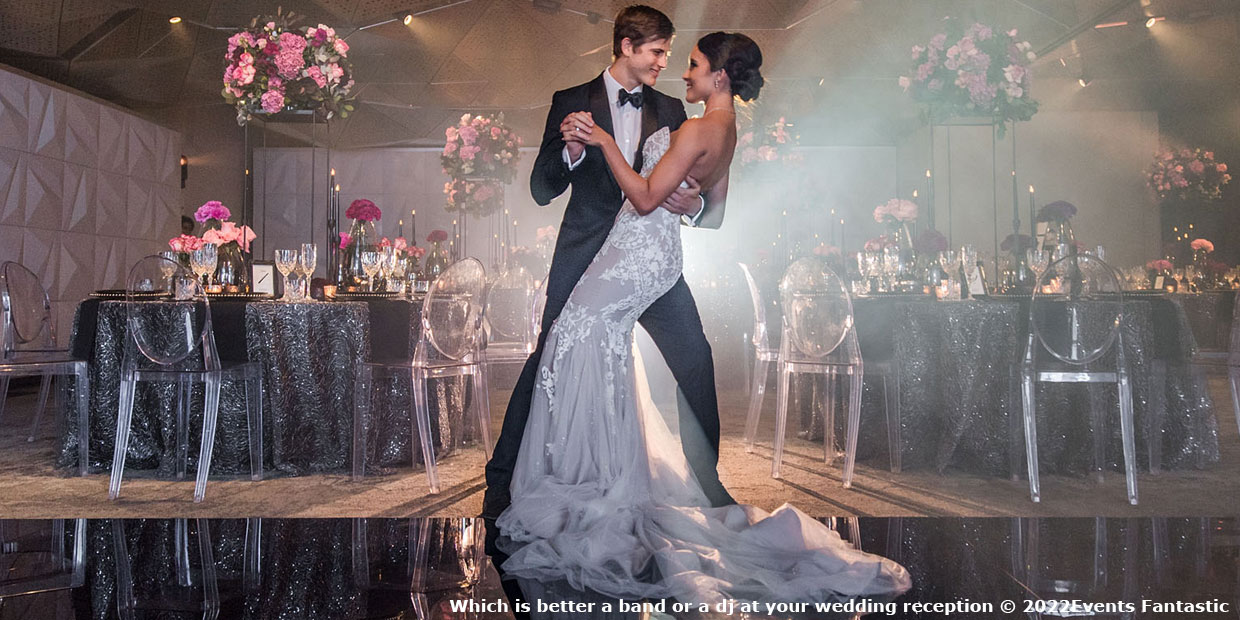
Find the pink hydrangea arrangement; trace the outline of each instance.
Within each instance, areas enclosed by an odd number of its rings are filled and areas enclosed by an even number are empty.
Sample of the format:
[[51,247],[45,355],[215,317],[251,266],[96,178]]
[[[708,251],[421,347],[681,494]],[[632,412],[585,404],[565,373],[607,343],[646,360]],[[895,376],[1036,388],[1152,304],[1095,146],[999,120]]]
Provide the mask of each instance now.
[[892,225],[899,224],[906,224],[916,220],[918,216],[918,206],[915,202],[894,198],[876,207],[873,213],[875,221],[879,223]]
[[366,221],[376,221],[380,219],[382,215],[381,210],[371,201],[367,199],[358,199],[351,202],[345,213],[346,217],[357,220]]
[[1030,95],[1030,67],[1036,56],[1028,42],[1018,40],[1016,29],[1005,31],[978,23],[965,27],[957,20],[948,21],[948,31],[934,35],[926,45],[916,45],[911,48],[911,66],[909,75],[899,77],[899,85],[917,101],[928,105],[930,118],[936,122],[959,116],[990,116],[998,126],[1001,136],[1008,121],[1029,120],[1037,110],[1037,103]]
[[481,216],[491,214],[502,205],[502,185],[513,182],[523,140],[505,122],[502,113],[493,116],[473,115],[466,113],[453,125],[445,129],[445,145],[440,157],[443,171],[451,180],[443,185],[447,210],[473,213]]
[[447,232],[441,229],[435,229],[428,234],[427,239],[428,242],[433,243],[442,242],[447,240],[448,236]]
[[1218,200],[1222,194],[1222,187],[1230,182],[1231,178],[1226,164],[1216,160],[1213,152],[1199,149],[1174,149],[1166,148],[1156,154],[1152,165],[1148,172],[1147,185],[1156,192],[1160,199],[1176,198],[1182,200],[1198,198],[1210,201]]
[[1197,251],[1203,251],[1207,253],[1210,253],[1214,251],[1214,244],[1208,240],[1201,238],[1190,241],[1190,249]]
[[773,125],[760,129],[751,129],[742,133],[738,139],[737,148],[739,152],[740,170],[751,170],[770,162],[795,163],[802,159],[800,154],[794,150],[798,143],[800,137],[791,131],[794,125],[781,116]]
[[353,109],[351,94],[353,84],[351,64],[347,57],[349,46],[333,29],[323,24],[308,28],[294,28],[289,25],[293,17],[291,13],[267,19],[255,19],[247,29],[236,33],[228,39],[222,94],[226,101],[237,108],[238,124],[245,125],[253,113],[262,112],[273,114],[286,108],[324,110],[328,119],[337,114],[345,118]]
[[231,218],[231,213],[229,209],[219,201],[212,200],[205,203],[196,210],[194,217],[197,222],[204,223],[214,220],[220,222],[226,221]]
[[168,244],[172,251],[180,253],[189,253],[202,247],[203,240],[198,237],[191,235],[182,234],[169,240]]

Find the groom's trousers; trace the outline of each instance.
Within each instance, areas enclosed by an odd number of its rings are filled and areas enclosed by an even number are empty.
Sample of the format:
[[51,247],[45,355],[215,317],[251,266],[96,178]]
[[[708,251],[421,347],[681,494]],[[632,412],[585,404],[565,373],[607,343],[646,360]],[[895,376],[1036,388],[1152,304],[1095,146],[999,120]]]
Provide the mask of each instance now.
[[[720,430],[711,346],[706,339],[693,297],[682,275],[669,291],[653,303],[638,319],[659,349],[678,384],[680,398],[678,410],[681,442],[688,462],[711,503],[716,506],[735,503],[719,481],[717,471]],[[487,487],[482,513],[483,517],[496,518],[509,505],[509,486],[527,421],[538,367],[542,357],[546,337],[554,320],[558,317],[567,300],[568,294],[554,295],[549,291],[536,350],[526,362],[514,389],[506,411],[500,436],[486,468]]]

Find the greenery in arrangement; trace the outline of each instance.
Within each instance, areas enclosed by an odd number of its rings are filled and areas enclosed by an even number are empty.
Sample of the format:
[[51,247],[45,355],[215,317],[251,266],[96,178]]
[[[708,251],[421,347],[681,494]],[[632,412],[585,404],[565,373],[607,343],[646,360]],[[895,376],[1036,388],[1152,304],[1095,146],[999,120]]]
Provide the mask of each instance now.
[[456,125],[448,127],[445,132],[446,141],[441,157],[443,172],[451,178],[444,186],[446,209],[484,216],[495,212],[503,203],[503,185],[513,181],[520,156],[519,149],[523,142],[504,121],[503,113],[493,116],[463,115]]
[[1218,200],[1222,193],[1222,187],[1230,182],[1231,178],[1226,164],[1216,160],[1212,151],[1204,151],[1200,149],[1174,149],[1166,148],[1155,154],[1153,163],[1148,172],[1147,182],[1150,188],[1155,191],[1161,200],[1172,198],[1184,201],[1195,199],[1210,201]]

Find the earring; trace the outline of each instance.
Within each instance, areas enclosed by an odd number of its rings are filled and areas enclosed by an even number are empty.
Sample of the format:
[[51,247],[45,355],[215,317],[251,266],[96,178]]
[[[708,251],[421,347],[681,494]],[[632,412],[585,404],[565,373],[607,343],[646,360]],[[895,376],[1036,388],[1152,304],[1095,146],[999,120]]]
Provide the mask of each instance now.
[[718,77],[716,77],[714,81],[714,87],[717,91],[718,90],[720,86],[720,82]]

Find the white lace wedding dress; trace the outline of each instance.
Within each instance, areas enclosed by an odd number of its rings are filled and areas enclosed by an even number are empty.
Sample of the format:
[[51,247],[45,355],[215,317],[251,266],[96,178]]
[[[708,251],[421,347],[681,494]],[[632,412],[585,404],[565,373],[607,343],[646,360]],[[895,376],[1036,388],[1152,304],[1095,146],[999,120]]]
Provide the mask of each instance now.
[[[603,247],[581,278],[548,335],[510,490],[513,503],[496,521],[502,535],[500,547],[511,556],[501,567],[511,576],[552,581],[563,579],[573,586],[624,599],[673,598],[687,602],[717,602],[723,599],[808,602],[899,595],[911,585],[907,572],[893,561],[855,550],[829,528],[787,504],[770,513],[744,504],[712,509],[689,467],[679,444],[651,402],[640,369],[635,369],[631,346],[635,323],[644,310],[672,287],[682,272],[682,252],[678,217],[661,208],[643,217],[626,201]],[[642,176],[647,176],[668,148],[671,134],[663,127],[645,141]]]

